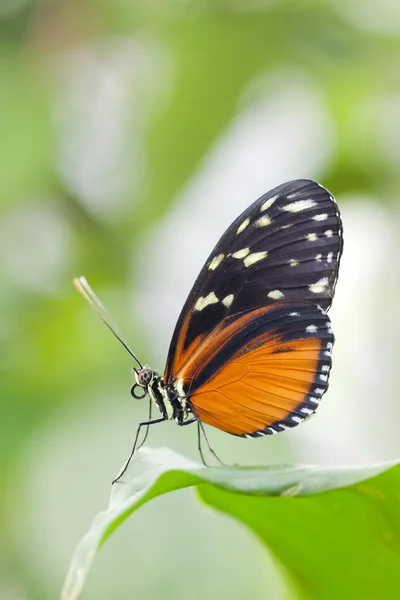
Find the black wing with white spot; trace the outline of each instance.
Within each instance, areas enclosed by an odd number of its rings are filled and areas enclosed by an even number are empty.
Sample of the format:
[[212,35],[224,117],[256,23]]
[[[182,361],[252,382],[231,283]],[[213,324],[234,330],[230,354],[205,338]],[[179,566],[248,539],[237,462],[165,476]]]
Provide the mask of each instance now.
[[195,282],[178,320],[171,343],[164,378],[165,382],[171,381],[173,375],[206,336],[225,318],[247,310],[282,302],[310,302],[328,310],[332,303],[343,243],[341,219],[337,205],[332,195],[316,182],[302,179],[282,184],[257,200],[232,223],[213,250]]

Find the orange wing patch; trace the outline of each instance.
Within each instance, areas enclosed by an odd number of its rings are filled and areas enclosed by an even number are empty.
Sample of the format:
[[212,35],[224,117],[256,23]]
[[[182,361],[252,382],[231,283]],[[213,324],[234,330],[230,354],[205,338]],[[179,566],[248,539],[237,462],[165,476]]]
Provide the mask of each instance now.
[[185,342],[190,323],[190,312],[186,315],[177,344],[175,354],[170,368],[167,368],[164,374],[164,383],[168,383],[170,377],[173,373],[175,380],[183,376],[186,379],[191,378],[198,365],[202,365],[220,350],[221,346],[231,337],[250,322],[259,316],[260,318],[274,307],[268,306],[250,311],[244,311],[240,316],[228,317],[224,318],[215,328],[210,334],[199,334],[185,350]]
[[[241,436],[255,433],[285,421],[290,415],[295,418],[287,427],[293,426],[306,417],[307,413],[299,413],[296,421],[296,409],[302,404],[310,393],[317,374],[321,348],[321,339],[309,338],[294,340],[277,348],[276,338],[261,347],[232,360],[203,386],[191,396],[190,400],[199,419],[204,422],[229,433]],[[313,409],[306,409],[310,414],[318,406],[314,404]]]

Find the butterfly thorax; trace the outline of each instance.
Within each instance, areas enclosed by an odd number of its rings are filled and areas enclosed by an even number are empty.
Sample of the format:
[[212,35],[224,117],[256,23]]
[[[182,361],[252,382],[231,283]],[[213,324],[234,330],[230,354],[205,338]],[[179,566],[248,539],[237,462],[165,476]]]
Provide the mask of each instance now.
[[173,386],[166,385],[158,373],[146,366],[136,373],[135,377],[137,384],[145,389],[153,402],[165,418],[174,420],[179,424],[183,423],[187,418],[190,412],[190,406],[186,398],[181,398]]

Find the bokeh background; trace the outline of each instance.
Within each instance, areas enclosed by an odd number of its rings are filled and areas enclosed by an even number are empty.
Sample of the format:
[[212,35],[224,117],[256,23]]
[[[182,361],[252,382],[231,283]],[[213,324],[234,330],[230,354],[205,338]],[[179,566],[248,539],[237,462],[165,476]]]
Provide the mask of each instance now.
[[[395,0],[76,0],[1,0],[0,7],[0,540],[0,600],[48,600],[58,596],[72,550],[96,512],[106,506],[111,482],[129,452],[137,422],[147,414],[147,403],[130,398],[131,361],[72,287],[72,277],[85,274],[143,361],[162,371],[171,334],[181,307],[203,262],[225,228],[254,198],[287,179],[315,177],[337,196],[345,226],[345,250],[332,318],[337,340],[330,389],[317,416],[296,430],[258,441],[236,439],[213,429],[208,433],[225,461],[258,464],[285,462],[351,464],[400,457],[399,334],[400,4]],[[83,597],[89,599],[270,599],[294,598],[284,574],[244,527],[202,507],[191,490],[158,499],[139,511],[102,549]],[[148,444],[169,446],[195,459],[197,431],[168,423],[152,429]]]

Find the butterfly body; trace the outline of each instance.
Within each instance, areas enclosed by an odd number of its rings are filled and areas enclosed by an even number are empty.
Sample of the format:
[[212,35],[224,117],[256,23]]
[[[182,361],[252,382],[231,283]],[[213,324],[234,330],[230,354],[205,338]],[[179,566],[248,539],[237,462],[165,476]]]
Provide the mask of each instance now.
[[[132,394],[135,397],[142,397],[135,392],[136,385],[145,388],[151,400],[163,416],[165,420],[170,419],[175,420],[177,424],[182,425],[187,419],[191,411],[189,403],[186,396],[179,397],[178,391],[174,386],[166,385],[158,373],[154,372],[147,366],[135,373],[136,383],[132,388]],[[148,382],[144,383],[142,377],[143,371],[146,375],[151,372],[151,378]]]
[[[203,422],[239,437],[258,437],[274,434],[296,426],[315,412],[328,385],[334,339],[328,314],[333,299],[343,245],[342,225],[338,207],[332,195],[318,183],[304,178],[283,184],[263,195],[245,210],[227,229],[203,266],[182,309],[173,334],[163,377],[143,366],[129,349],[141,369],[135,371],[136,382],[131,391],[134,397],[141,398],[147,393],[161,413],[161,418],[140,424],[134,445],[135,449],[140,426],[173,419],[181,426],[197,421],[204,432]],[[89,295],[85,281],[84,294]]]
[[148,392],[165,418],[171,418],[181,425],[191,416],[231,434],[243,437],[259,437],[276,433],[295,426],[315,412],[327,387],[334,339],[327,311],[333,298],[342,247],[342,227],[339,212],[333,197],[325,188],[310,180],[297,180],[279,186],[258,199],[231,224],[208,258],[193,287],[179,317],[171,343],[163,378],[156,376]]

